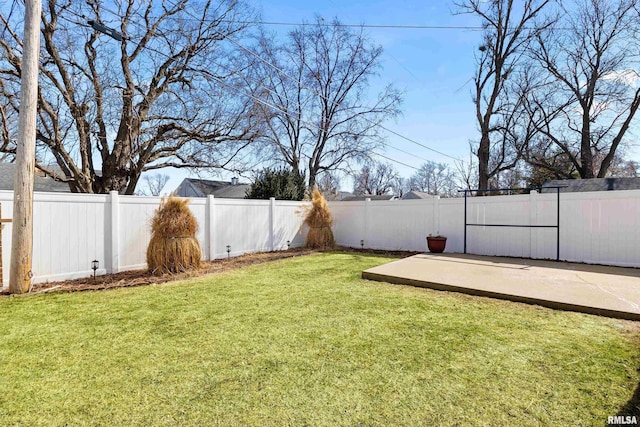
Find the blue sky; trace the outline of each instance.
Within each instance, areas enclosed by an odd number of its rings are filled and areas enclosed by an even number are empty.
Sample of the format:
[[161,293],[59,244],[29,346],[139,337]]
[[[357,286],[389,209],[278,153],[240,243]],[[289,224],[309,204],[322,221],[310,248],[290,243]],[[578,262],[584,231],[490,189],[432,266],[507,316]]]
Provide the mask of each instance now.
[[[468,140],[476,138],[477,134],[470,94],[470,81],[474,68],[474,52],[480,41],[481,33],[477,31],[450,29],[383,29],[367,28],[366,32],[374,42],[383,46],[383,67],[380,78],[372,85],[372,94],[384,85],[390,83],[404,91],[403,115],[385,125],[397,133],[452,156],[468,160],[469,156]],[[294,22],[313,21],[315,13],[330,21],[336,17],[344,24],[459,26],[478,25],[478,21],[467,15],[453,15],[454,6],[452,2],[403,0],[393,1],[350,1],[330,0],[314,2],[305,2],[286,0],[258,0],[253,3],[264,21],[281,22]],[[390,134],[386,143],[414,154],[413,156],[388,148],[383,154],[398,161],[417,167],[426,159],[441,162],[451,162],[452,160]],[[166,192],[173,190],[189,172],[183,171],[172,171],[170,181],[165,188]],[[398,164],[394,164],[402,176],[407,177],[414,173],[412,169]],[[293,27],[282,26],[269,26],[269,30],[284,34]],[[344,190],[350,190],[350,180],[343,180]]]
[[[388,82],[404,91],[403,115],[385,124],[387,128],[429,147],[465,161],[469,161],[469,141],[478,139],[478,135],[470,93],[475,65],[474,54],[481,41],[481,32],[476,30],[454,29],[392,29],[366,28],[366,32],[373,42],[384,46],[383,65],[380,78],[373,82],[371,89],[372,98]],[[443,26],[480,26],[479,20],[473,16],[455,14],[456,7],[452,1],[381,0],[377,1],[330,0],[306,2],[290,0],[250,0],[265,22],[312,22],[316,14],[328,21],[338,18],[343,24]],[[389,148],[381,154],[417,168],[426,160],[453,164],[451,159],[390,134],[387,139],[387,145],[412,153],[408,154]],[[189,172],[181,170],[169,172],[171,179],[164,191],[172,191]],[[393,163],[405,179],[415,172],[412,168]],[[631,159],[640,161],[640,149],[636,143],[628,152]],[[283,35],[293,27],[287,26],[268,26],[270,30]],[[348,178],[342,180],[343,190],[352,190],[352,181]],[[637,121],[632,133],[637,137],[638,129]],[[230,175],[224,172],[220,178],[229,179]]]

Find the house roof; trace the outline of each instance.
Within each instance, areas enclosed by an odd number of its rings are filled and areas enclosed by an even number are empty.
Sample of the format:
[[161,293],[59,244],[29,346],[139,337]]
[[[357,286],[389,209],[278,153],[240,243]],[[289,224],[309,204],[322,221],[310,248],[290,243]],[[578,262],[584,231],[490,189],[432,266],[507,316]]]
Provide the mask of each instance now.
[[[640,177],[635,178],[605,178],[583,179],[553,180],[546,181],[542,186],[566,186],[566,188],[560,188],[560,192],[590,192],[603,191],[626,190],[633,190],[640,189]],[[545,193],[556,192],[556,189],[542,189],[541,192]]]
[[353,196],[348,196],[342,199],[341,201],[364,201],[367,199],[369,199],[373,201],[379,201],[392,200],[396,197],[393,195],[351,195]]
[[205,197],[212,194],[215,197],[226,198],[245,199],[246,191],[252,186],[249,184],[232,184],[232,182],[224,181],[207,180],[190,178],[185,178],[175,191],[178,196],[187,197]]
[[430,199],[437,198],[437,196],[425,192],[413,191],[413,190],[403,195],[402,199],[404,200],[419,199]]
[[[39,192],[71,192],[68,183],[56,181],[53,178],[36,173],[34,179],[34,191]],[[12,163],[0,163],[0,190],[14,190],[14,182],[16,171],[16,164]]]
[[349,192],[341,191],[338,191],[334,192],[324,192],[323,195],[324,196],[326,201],[341,201],[345,199],[347,197],[353,196],[353,194]]

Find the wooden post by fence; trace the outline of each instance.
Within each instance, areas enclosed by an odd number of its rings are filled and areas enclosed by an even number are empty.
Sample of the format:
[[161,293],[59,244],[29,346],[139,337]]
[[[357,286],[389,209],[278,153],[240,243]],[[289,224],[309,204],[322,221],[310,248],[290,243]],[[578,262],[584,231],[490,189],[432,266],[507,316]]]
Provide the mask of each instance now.
[[15,222],[12,232],[12,250],[9,288],[11,293],[22,294],[30,290],[32,273],[33,207],[33,189],[35,166],[35,149],[40,40],[40,28],[41,0],[25,0],[25,7],[23,49],[21,75],[21,89],[18,134],[16,153],[16,175],[14,183],[14,201],[13,214]]

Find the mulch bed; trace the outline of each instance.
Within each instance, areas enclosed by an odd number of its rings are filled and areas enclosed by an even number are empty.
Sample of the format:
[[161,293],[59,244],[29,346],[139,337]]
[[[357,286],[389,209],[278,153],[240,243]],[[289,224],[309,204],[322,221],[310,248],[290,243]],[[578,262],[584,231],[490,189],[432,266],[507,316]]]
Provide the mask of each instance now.
[[[254,253],[226,259],[220,259],[212,261],[203,261],[198,270],[177,274],[169,274],[155,275],[146,270],[134,270],[113,274],[97,276],[95,280],[91,277],[72,280],[34,284],[29,294],[24,295],[30,295],[48,292],[70,292],[90,290],[100,290],[156,284],[200,276],[237,269],[246,266],[281,259],[307,255],[322,252],[317,250],[299,249],[292,249],[284,251]],[[413,255],[418,252],[397,251],[367,250],[348,248],[337,248],[343,252],[391,256],[400,258]],[[9,295],[5,292],[0,295]]]

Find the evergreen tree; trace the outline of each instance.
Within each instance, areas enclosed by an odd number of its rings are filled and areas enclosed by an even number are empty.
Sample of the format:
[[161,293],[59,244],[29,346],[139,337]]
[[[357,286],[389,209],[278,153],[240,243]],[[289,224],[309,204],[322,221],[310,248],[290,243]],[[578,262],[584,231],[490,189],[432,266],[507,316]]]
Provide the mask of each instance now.
[[304,173],[299,173],[283,168],[277,169],[266,168],[260,172],[244,198],[251,199],[268,199],[273,197],[279,200],[303,200],[306,188]]

